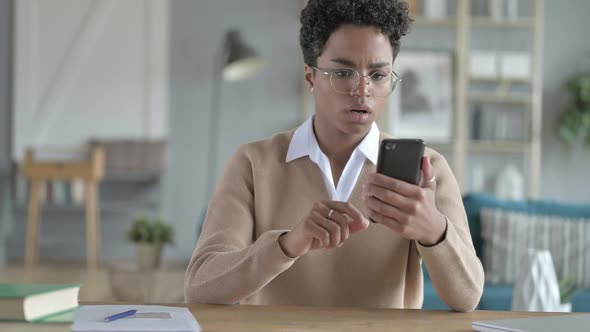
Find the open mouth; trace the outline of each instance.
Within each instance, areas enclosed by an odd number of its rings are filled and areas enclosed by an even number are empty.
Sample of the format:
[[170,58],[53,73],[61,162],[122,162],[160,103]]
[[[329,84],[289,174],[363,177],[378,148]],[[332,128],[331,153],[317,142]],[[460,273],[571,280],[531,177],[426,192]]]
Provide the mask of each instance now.
[[369,116],[371,113],[370,111],[362,109],[351,109],[349,112],[351,120],[356,123],[360,123],[363,124],[369,121]]
[[365,110],[351,110],[351,112],[361,114],[369,114],[369,112]]

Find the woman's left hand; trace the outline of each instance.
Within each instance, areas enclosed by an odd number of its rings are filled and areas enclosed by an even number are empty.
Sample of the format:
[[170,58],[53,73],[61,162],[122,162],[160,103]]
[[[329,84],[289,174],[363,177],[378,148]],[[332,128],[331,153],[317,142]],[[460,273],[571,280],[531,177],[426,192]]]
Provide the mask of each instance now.
[[429,157],[424,156],[422,162],[422,178],[419,185],[415,185],[377,173],[369,174],[368,181],[364,184],[363,203],[365,216],[373,221],[389,228],[406,238],[419,241],[422,245],[429,246],[435,245],[443,240],[446,232],[447,222],[446,218],[437,208],[435,202],[436,180]]

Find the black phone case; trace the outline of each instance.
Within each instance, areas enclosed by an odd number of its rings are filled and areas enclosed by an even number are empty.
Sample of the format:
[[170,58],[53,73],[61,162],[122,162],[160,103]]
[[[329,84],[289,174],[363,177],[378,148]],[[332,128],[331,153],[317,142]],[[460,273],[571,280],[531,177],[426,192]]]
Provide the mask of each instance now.
[[384,139],[380,145],[377,167],[377,172],[415,185],[419,183],[421,175],[421,167],[425,146],[423,140],[419,139]]

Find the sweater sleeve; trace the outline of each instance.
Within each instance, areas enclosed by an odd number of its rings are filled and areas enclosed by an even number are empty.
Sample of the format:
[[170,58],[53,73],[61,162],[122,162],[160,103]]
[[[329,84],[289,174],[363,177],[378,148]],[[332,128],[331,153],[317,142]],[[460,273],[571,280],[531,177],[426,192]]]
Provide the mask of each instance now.
[[254,194],[252,164],[246,148],[242,145],[231,159],[210,202],[202,232],[187,269],[184,283],[185,301],[189,303],[204,303],[227,304],[238,302],[254,293],[292,265],[295,259],[286,256],[279,244],[278,237],[287,230],[273,230],[265,232],[255,239]]
[[417,243],[417,248],[428,270],[435,288],[442,300],[454,310],[464,312],[474,310],[478,304],[483,292],[484,280],[484,273],[482,265],[475,252],[459,187],[449,166],[444,158],[436,153],[431,158],[437,180],[436,203],[437,207],[447,218],[447,228],[445,237],[441,243],[431,247],[426,247]]

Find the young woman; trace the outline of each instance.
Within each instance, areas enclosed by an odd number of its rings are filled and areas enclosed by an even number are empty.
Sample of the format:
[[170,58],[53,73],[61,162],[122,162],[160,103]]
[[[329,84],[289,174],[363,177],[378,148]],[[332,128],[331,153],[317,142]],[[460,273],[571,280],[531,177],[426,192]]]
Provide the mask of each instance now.
[[411,22],[406,2],[394,0],[311,0],[302,12],[300,41],[305,61],[305,79],[315,98],[316,113],[295,130],[277,134],[269,139],[241,146],[230,161],[210,203],[202,234],[187,270],[185,282],[186,302],[294,305],[354,306],[404,308],[420,308],[423,301],[423,278],[421,264],[426,264],[438,294],[452,308],[459,311],[473,311],[481,297],[484,281],[483,270],[474,250],[459,189],[449,166],[440,154],[427,148],[423,159],[422,180],[419,185],[413,185],[375,173],[379,143],[385,137],[374,123],[386,107],[387,99],[400,79],[393,70],[393,64],[400,47],[400,39],[407,31]]

